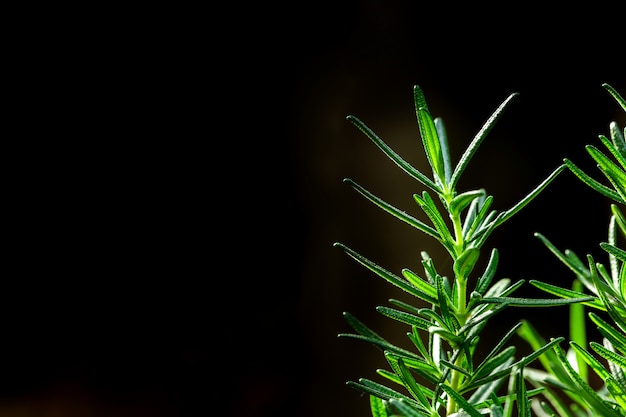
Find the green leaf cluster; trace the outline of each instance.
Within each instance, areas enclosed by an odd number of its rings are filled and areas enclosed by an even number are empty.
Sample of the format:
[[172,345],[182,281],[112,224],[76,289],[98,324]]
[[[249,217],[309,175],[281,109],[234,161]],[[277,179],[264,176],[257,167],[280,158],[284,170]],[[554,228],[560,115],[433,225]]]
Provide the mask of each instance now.
[[[531,281],[532,285],[550,294],[569,300],[590,296],[590,300],[570,305],[570,339],[568,353],[558,345],[539,359],[544,369],[527,372],[528,378],[533,385],[546,387],[543,395],[545,399],[539,404],[546,416],[588,417],[597,416],[626,416],[626,251],[619,247],[618,241],[626,236],[626,221],[621,211],[626,203],[626,127],[622,133],[615,122],[609,124],[610,140],[605,135],[598,135],[608,153],[604,153],[589,144],[586,149],[609,185],[605,185],[587,174],[569,159],[563,159],[566,165],[581,181],[612,201],[607,241],[599,244],[607,253],[609,260],[608,267],[596,261],[588,254],[584,262],[571,250],[560,251],[542,234],[535,234],[555,256],[574,273],[575,278],[571,288],[563,288],[539,281]],[[545,342],[530,323],[525,323],[518,333],[534,347],[544,346]],[[595,325],[602,336],[602,343],[587,341],[586,316]],[[626,100],[608,84],[603,85],[626,113]],[[604,383],[601,387],[591,388],[589,369]],[[556,392],[565,392],[566,400]],[[590,310],[586,315],[585,308]]]
[[524,323],[520,322],[506,333],[484,358],[477,358],[476,353],[481,334],[490,319],[509,306],[553,306],[566,304],[597,303],[595,296],[581,293],[575,296],[549,299],[530,299],[510,296],[524,281],[511,282],[508,278],[495,279],[499,256],[497,249],[492,248],[482,272],[476,272],[486,241],[496,228],[509,219],[539,195],[568,165],[560,165],[513,207],[500,213],[492,209],[493,197],[483,189],[458,191],[459,180],[483,140],[517,94],[510,94],[493,113],[471,141],[457,163],[453,165],[443,120],[432,116],[421,88],[415,85],[413,94],[419,131],[424,152],[432,172],[427,175],[415,168],[393,150],[355,115],[346,117],[388,157],[405,172],[426,188],[421,193],[413,195],[423,220],[389,204],[349,178],[344,181],[373,204],[422,233],[436,239],[446,250],[451,260],[453,277],[449,277],[435,267],[435,262],[425,251],[421,252],[422,275],[405,267],[399,276],[340,242],[333,244],[361,265],[414,298],[415,304],[392,299],[389,306],[378,306],[378,313],[409,327],[407,334],[412,350],[399,347],[386,340],[349,313],[344,313],[344,317],[356,333],[343,333],[338,336],[368,342],[381,349],[390,368],[377,371],[387,384],[363,378],[347,384],[369,395],[373,417],[497,416],[510,417],[516,411],[518,416],[529,416],[531,400],[545,388],[526,389],[525,371],[532,362],[556,348],[563,338],[554,339],[539,346],[531,356],[515,358],[516,348],[508,345],[512,336],[522,331]]

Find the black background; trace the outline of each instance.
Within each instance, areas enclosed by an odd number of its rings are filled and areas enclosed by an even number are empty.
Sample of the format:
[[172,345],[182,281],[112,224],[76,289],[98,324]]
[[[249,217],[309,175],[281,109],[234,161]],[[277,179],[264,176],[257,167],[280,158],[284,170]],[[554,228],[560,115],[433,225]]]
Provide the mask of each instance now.
[[[519,93],[485,141],[459,184],[461,190],[483,187],[495,197],[494,209],[507,210],[568,157],[595,174],[585,144],[600,145],[597,134],[607,134],[610,120],[625,126],[624,113],[601,85],[604,81],[626,93],[622,28],[617,27],[616,12],[595,3],[587,8],[547,11],[538,4],[511,5],[487,10],[447,3],[365,2],[218,5],[210,10],[177,8],[82,11],[79,18],[46,19],[46,10],[36,14],[47,30],[24,31],[11,66],[11,101],[5,158],[5,269],[2,292],[3,341],[0,350],[0,416],[151,416],[224,415],[236,417],[368,415],[367,398],[346,386],[345,381],[373,377],[385,360],[375,348],[336,337],[350,330],[341,316],[347,310],[388,338],[405,344],[404,331],[374,312],[374,307],[405,296],[354,263],[331,244],[339,240],[395,273],[405,266],[419,273],[419,252],[428,250],[442,274],[451,274],[446,255],[433,241],[378,210],[341,182],[348,176],[399,208],[420,216],[411,194],[423,191],[344,118],[350,113],[359,117],[400,154],[427,174],[413,106],[412,85],[422,86],[432,113],[444,119],[456,159],[497,106],[513,92]],[[568,286],[573,276],[532,235],[538,230],[560,247],[604,259],[597,243],[605,239],[609,203],[565,172],[527,208],[495,232],[487,246],[500,249],[499,277],[543,280]],[[547,336],[563,335],[565,310],[512,310],[495,319],[483,342],[488,347],[522,316],[534,320]],[[537,295],[525,286],[517,295]]]

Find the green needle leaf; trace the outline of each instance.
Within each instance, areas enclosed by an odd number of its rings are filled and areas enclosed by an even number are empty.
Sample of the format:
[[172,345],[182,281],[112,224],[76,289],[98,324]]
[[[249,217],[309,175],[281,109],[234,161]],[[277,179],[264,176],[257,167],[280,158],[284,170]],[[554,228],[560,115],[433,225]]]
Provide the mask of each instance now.
[[453,256],[455,256],[454,247],[454,240],[445,222],[433,200],[427,192],[423,190],[421,198],[417,193],[413,197],[430,219],[437,230],[440,237],[440,241]]
[[396,208],[374,195],[352,180],[345,177],[344,182],[350,185],[358,192],[376,205],[392,215],[426,234],[439,240],[442,239],[439,233],[435,229],[419,220]]
[[412,271],[406,268],[402,270],[402,274],[409,282],[415,286],[417,290],[421,291],[422,295],[420,298],[432,304],[437,304],[437,291],[435,287],[420,277]]
[[[416,110],[420,134],[422,138],[423,144],[428,161],[433,171],[434,176],[445,189],[445,169],[443,156],[440,142],[433,118],[427,108],[421,107],[417,107]],[[417,94],[421,93],[421,90],[416,86],[415,90]]]
[[388,317],[398,321],[421,329],[427,331],[432,324],[428,321],[409,313],[401,311],[387,307],[379,306],[375,309],[382,314]]
[[603,83],[602,86],[603,87],[609,92],[620,105],[625,112],[626,110],[626,99],[623,98],[612,86],[607,83]]
[[374,332],[348,312],[344,312],[344,317],[353,329],[359,333],[358,335],[354,334],[341,333],[337,336],[347,338],[364,341],[380,348],[380,350],[394,352],[409,357],[418,358],[418,356],[411,352],[393,345]]
[[505,212],[505,214],[502,218],[498,220],[497,225],[499,225],[503,223],[517,213],[531,201],[556,178],[556,176],[562,172],[566,167],[565,165],[561,165],[556,169],[541,183],[525,197],[513,207]]
[[406,396],[381,384],[375,382],[365,378],[361,378],[358,382],[351,381],[347,382],[347,385],[366,393],[372,395],[376,396],[385,400],[404,398],[408,401],[413,404],[418,404],[411,400]]
[[518,417],[530,417],[530,403],[527,392],[525,384],[524,373],[524,368],[522,365],[519,370],[519,374],[517,378],[517,395],[518,413]]
[[613,200],[618,203],[625,204],[626,202],[619,193],[606,186],[594,179],[588,175],[577,166],[569,159],[565,158],[563,160],[565,164],[573,174],[581,180],[585,184],[596,191],[605,196]]
[[390,283],[416,297],[428,302],[432,301],[431,297],[424,293],[423,291],[404,280],[400,277],[390,272],[344,245],[340,243],[336,242],[333,246],[341,248],[349,256],[365,267]]
[[465,280],[469,276],[473,269],[478,259],[481,251],[477,248],[469,248],[464,251],[461,254],[454,262],[453,267],[454,272],[457,279]]
[[434,182],[411,165],[402,158],[394,151],[367,126],[355,116],[348,116],[347,120],[351,122],[369,138],[394,162],[408,174],[424,185],[436,192],[441,193],[441,188],[437,186]]
[[605,310],[604,304],[596,297],[591,296],[581,292],[559,287],[554,285],[535,280],[530,280],[529,283],[537,288],[548,293],[561,297],[565,299],[575,299],[579,300],[591,297],[592,300],[587,302],[583,302],[583,304],[600,310]]
[[619,228],[619,229],[622,233],[623,236],[626,237],[626,219],[622,213],[617,205],[613,204],[611,204],[611,211]]
[[522,286],[525,281],[524,280],[520,280],[513,284],[509,286],[510,280],[506,278],[502,278],[493,285],[488,290],[485,295],[488,297],[504,297],[512,293],[518,288]]
[[430,323],[435,323],[439,326],[448,330],[450,330],[448,327],[448,323],[436,312],[428,308],[423,308],[419,310],[419,314],[427,318],[432,322]]
[[[596,342],[590,342],[590,345],[593,350],[608,361],[612,362],[621,368],[626,370],[626,358],[618,354],[607,349],[603,346]],[[597,363],[602,366],[599,362]],[[599,373],[598,375],[602,377]]]
[[463,388],[463,392],[471,391],[487,382],[496,380],[508,376],[511,370],[512,369],[518,366],[526,366],[542,355],[554,346],[564,340],[563,336],[558,338],[553,339],[548,343],[538,348],[529,355],[521,359],[510,366],[492,373],[485,377],[477,379]]
[[455,168],[450,183],[449,189],[455,189],[457,183],[461,175],[464,171],[472,157],[489,132],[495,124],[511,101],[519,93],[513,93],[503,102],[489,118],[487,121],[476,135],[461,157],[459,162]]
[[[569,327],[571,340],[581,346],[585,346],[587,343],[585,312],[584,305],[581,303],[575,303],[570,305],[569,310]],[[580,356],[576,355],[579,373],[584,380],[588,381],[588,372],[586,364]],[[575,279],[572,285],[573,290],[580,292],[583,286],[581,280]]]
[[[482,363],[476,368],[475,374],[477,377],[481,374],[489,373],[486,371],[481,370],[487,366],[494,357],[499,354],[499,353],[502,348],[507,342],[518,330],[522,326],[522,322],[516,324],[513,328],[511,328],[503,338],[499,340],[497,344],[489,353],[484,359]],[[508,352],[512,355],[516,349],[513,349],[513,352]],[[501,352],[506,352],[509,348],[507,348]]]
[[622,201],[626,200],[626,189],[623,184],[626,184],[626,174],[616,165],[601,152],[598,149],[591,145],[587,145],[586,148],[588,152],[597,163],[599,168],[614,187],[615,191],[619,193]]
[[506,363],[509,364],[509,362],[514,356],[516,349],[514,346],[509,346],[498,354],[490,358],[486,361],[481,363],[474,373],[474,378],[480,378],[488,374],[497,368],[501,365]]
[[[585,362],[601,379],[606,381],[611,375],[603,366],[603,365],[588,352],[578,344],[575,342],[571,341],[570,346],[582,357]],[[592,348],[594,342],[591,342]]]
[[[406,400],[391,398],[389,402],[395,410],[397,410],[400,416],[407,417],[429,417],[433,414],[425,414],[421,412],[414,407],[409,404]],[[396,417],[398,414],[394,414]]]
[[483,295],[489,286],[495,274],[499,258],[499,255],[497,249],[493,248],[487,266],[484,273],[480,276],[477,282],[475,291],[482,295]]
[[401,357],[396,361],[398,362],[392,361],[389,363],[396,364],[394,370],[398,376],[400,376],[405,386],[412,396],[418,400],[423,407],[424,410],[430,411],[429,402],[423,391],[420,388],[410,371],[404,363]]
[[616,329],[597,315],[593,313],[589,313],[589,317],[591,320],[597,327],[601,334],[610,341],[613,346],[624,354],[626,354],[626,337]]
[[539,233],[535,233],[534,236],[540,239],[545,246],[563,263],[569,268],[578,276],[585,279],[588,283],[591,277],[591,276],[589,271],[583,263],[572,252],[568,257],[567,253],[563,253],[552,244],[546,237]]
[[461,213],[470,203],[478,198],[486,197],[485,190],[480,189],[462,193],[458,195],[452,199],[449,205],[449,209],[450,213]]
[[386,407],[382,399],[373,395],[370,395],[370,406],[372,417],[390,417],[386,410]]
[[588,302],[594,300],[594,297],[588,297],[561,299],[535,299],[527,298],[505,297],[486,297],[481,300],[482,303],[506,303],[511,306],[520,307],[546,307],[568,305],[574,303],[579,303]]
[[[609,125],[611,140],[615,149],[621,156],[624,161],[626,158],[626,143],[624,137],[620,131],[618,126],[616,122],[611,122]],[[625,129],[625,135],[626,133],[626,127]]]
[[576,370],[573,369],[561,347],[555,344],[554,349],[560,362],[567,372],[569,376],[579,389],[577,391],[592,408],[597,415],[609,417],[624,417],[616,411],[591,388],[579,375]]
[[440,142],[441,146],[441,151],[443,158],[445,177],[445,183],[449,185],[450,179],[451,181],[452,170],[449,147],[446,130],[443,122],[441,118],[435,118],[434,121]]
[[592,255],[588,255],[589,264],[593,282],[597,289],[597,293],[605,306],[608,313],[618,327],[624,332],[626,332],[626,306],[619,296],[615,289],[606,282],[598,273],[600,264],[596,270],[596,266],[593,262]]
[[437,275],[436,279],[438,300],[439,307],[441,312],[441,316],[445,321],[446,325],[445,327],[452,330],[455,332],[459,329],[458,323],[451,313],[449,307],[452,304],[444,286],[442,276]]
[[493,196],[488,195],[484,198],[479,198],[472,201],[463,226],[463,237],[468,243],[475,239],[474,232],[482,229],[484,224],[488,223],[495,215],[494,211],[489,212],[489,209],[493,201]]
[[[599,135],[599,138],[606,148],[613,156],[619,163],[622,169],[626,169],[626,149],[622,146],[619,145],[624,145],[623,142],[619,142],[615,143],[615,141],[609,140],[605,135]],[[614,122],[610,125],[613,131]]]
[[607,252],[623,262],[626,262],[626,251],[623,250],[613,245],[604,242],[600,242],[600,246]]
[[483,417],[483,414],[475,408],[464,398],[451,387],[445,384],[442,384],[441,387],[470,417]]

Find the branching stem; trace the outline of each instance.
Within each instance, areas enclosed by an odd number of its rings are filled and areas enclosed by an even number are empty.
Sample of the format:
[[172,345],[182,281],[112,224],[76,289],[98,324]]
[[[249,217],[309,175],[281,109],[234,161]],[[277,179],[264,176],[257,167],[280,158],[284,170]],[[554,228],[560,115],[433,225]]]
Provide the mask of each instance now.
[[[456,318],[461,326],[465,324],[467,316],[467,303],[466,299],[467,293],[467,277],[460,274],[455,276],[456,284],[456,293],[454,310]],[[456,259],[462,254],[465,248],[465,243],[463,233],[463,227],[461,219],[460,212],[451,212],[450,215],[453,225],[455,237],[455,242],[454,246]],[[460,371],[452,370],[450,380],[450,385],[455,391],[458,390],[462,376]],[[454,399],[449,396],[447,404],[447,415],[457,412],[458,405]],[[456,367],[462,368],[463,363],[463,355],[457,355],[455,362]],[[444,198],[450,202],[447,196]]]

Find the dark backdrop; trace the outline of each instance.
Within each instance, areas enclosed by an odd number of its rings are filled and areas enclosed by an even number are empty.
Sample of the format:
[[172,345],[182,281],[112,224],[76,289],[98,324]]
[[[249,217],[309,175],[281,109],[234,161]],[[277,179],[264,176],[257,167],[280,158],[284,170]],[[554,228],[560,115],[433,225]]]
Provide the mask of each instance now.
[[[404,157],[425,169],[412,98],[412,85],[421,84],[433,114],[444,118],[456,159],[494,109],[512,92],[520,93],[485,141],[460,183],[462,189],[482,186],[495,196],[494,209],[508,209],[540,182],[567,156],[594,173],[598,172],[583,148],[589,143],[601,146],[596,135],[607,132],[609,120],[625,122],[624,114],[600,84],[607,81],[623,92],[626,86],[620,29],[612,25],[611,12],[601,5],[552,12],[537,4],[499,6],[490,11],[444,3],[367,1],[295,6],[275,20],[253,22],[253,35],[236,44],[234,68],[240,70],[230,86],[237,93],[227,113],[237,116],[228,136],[235,148],[232,157],[243,157],[248,166],[241,166],[241,179],[230,192],[228,209],[239,209],[239,233],[227,252],[235,257],[226,286],[232,305],[248,311],[234,318],[228,331],[234,342],[233,360],[242,372],[229,378],[230,413],[237,416],[299,415],[368,416],[368,399],[344,384],[361,377],[376,378],[375,368],[387,368],[382,354],[373,347],[337,337],[338,333],[350,331],[341,314],[348,310],[383,335],[404,344],[404,329],[379,316],[373,309],[393,297],[408,299],[331,246],[334,241],[343,242],[396,274],[405,266],[419,272],[419,251],[428,250],[441,270],[450,274],[445,255],[436,244],[367,202],[340,180],[348,176],[401,209],[420,215],[411,195],[424,189],[411,180],[344,118],[349,114],[357,115]],[[605,259],[597,244],[605,239],[609,203],[565,172],[535,202],[496,231],[487,247],[499,247],[501,259],[498,277],[544,280],[568,286],[573,276],[532,234],[540,231],[560,247]],[[535,320],[547,337],[564,334],[566,310],[517,310],[495,319],[483,342],[488,347],[490,335],[496,340],[521,316]],[[524,287],[517,295],[539,295]],[[265,5],[249,14],[263,13]]]
[[[374,308],[402,295],[331,246],[339,240],[397,274],[405,266],[419,272],[419,251],[429,251],[441,273],[450,274],[444,252],[431,240],[372,206],[341,181],[348,176],[398,207],[420,216],[411,195],[423,191],[344,118],[350,113],[362,119],[406,159],[425,170],[411,88],[421,84],[433,114],[444,118],[454,158],[459,156],[488,117],[511,92],[520,93],[487,138],[459,184],[462,189],[486,187],[499,211],[509,208],[548,175],[566,156],[594,171],[583,145],[596,143],[612,119],[626,126],[623,113],[600,84],[607,82],[626,94],[622,29],[614,26],[615,12],[595,3],[587,8],[549,11],[541,5],[509,5],[487,10],[436,3],[366,1],[214,6],[207,9],[162,6],[93,10],[29,10],[12,53],[5,165],[5,245],[0,358],[0,416],[234,416],[368,416],[367,398],[344,385],[347,380],[375,376],[375,368],[386,367],[381,353],[372,347],[336,337],[350,330],[341,315],[347,310],[390,339],[405,344],[404,330],[379,317]],[[605,238],[609,204],[565,172],[531,205],[496,231],[489,243],[502,252],[498,277],[543,280],[568,285],[571,275],[531,234],[539,230],[559,245],[603,258],[597,244]],[[513,311],[495,319],[489,335],[497,339],[522,315],[537,320],[547,337],[563,333],[562,311]]]

